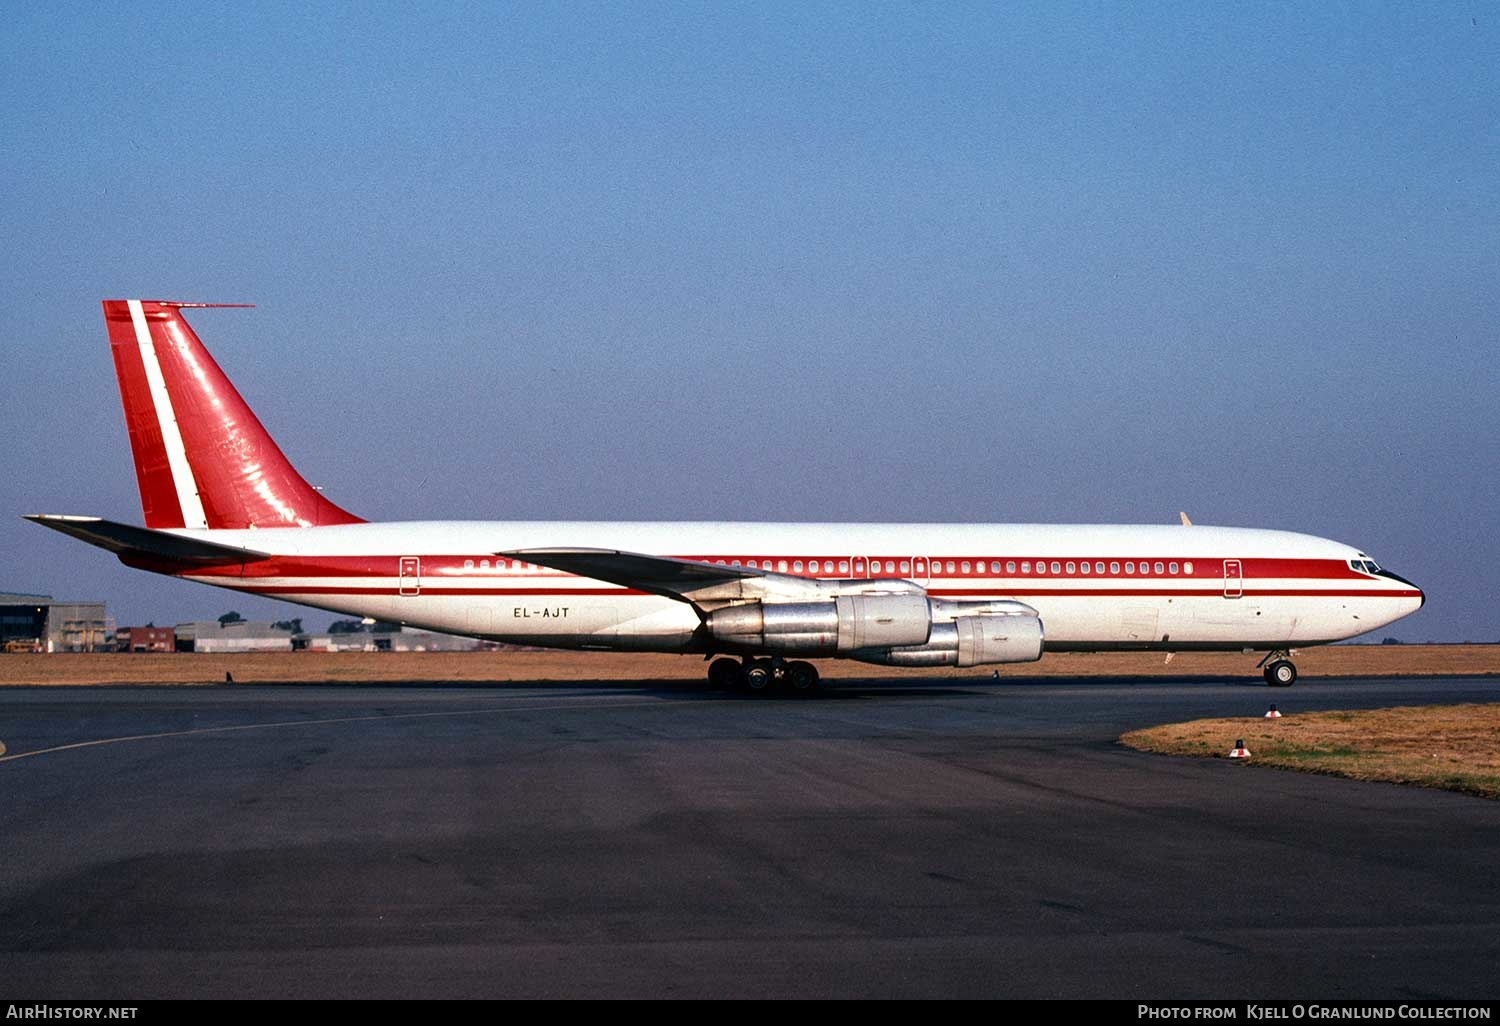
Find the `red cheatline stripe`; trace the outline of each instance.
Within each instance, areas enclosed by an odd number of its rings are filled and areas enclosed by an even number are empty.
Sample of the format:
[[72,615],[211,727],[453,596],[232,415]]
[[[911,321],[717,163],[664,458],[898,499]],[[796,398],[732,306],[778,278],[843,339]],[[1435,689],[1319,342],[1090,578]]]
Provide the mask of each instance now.
[[[1021,596],[1060,597],[1201,597],[1224,598],[1222,590],[1154,589],[929,589],[926,593],[939,598],[1005,598]],[[649,594],[635,589],[613,588],[459,588],[431,587],[424,584],[420,589],[421,596],[503,596],[514,597],[551,596],[631,596]],[[396,585],[383,587],[343,586],[246,585],[222,584],[218,586],[251,593],[273,595],[361,595],[386,596],[399,594]],[[1277,589],[1262,590],[1246,587],[1242,597],[1253,598],[1288,597],[1419,598],[1420,592],[1413,590]]]
[[[423,583],[419,593],[424,596],[512,596],[519,597],[542,596],[624,596],[649,594],[638,590],[618,588],[535,588],[515,589],[493,588],[456,588],[430,587]],[[372,595],[385,596],[398,594],[398,587],[394,585],[379,588],[359,586],[333,587],[317,586],[217,584],[217,586],[239,591],[261,594],[338,595]]]
[[[333,576],[393,577],[398,556],[350,556],[306,557],[284,556],[245,565],[244,577]],[[1178,562],[1180,573],[1142,574],[1057,572],[1021,574],[1009,571],[1003,576],[1031,581],[1064,580],[1223,580],[1222,557],[1174,557],[1158,559],[1088,558],[1089,565],[1099,562],[1123,565],[1127,562],[1149,564]],[[1351,570],[1341,559],[1272,559],[1240,558],[1245,579],[1281,578],[1314,580],[1372,580],[1368,576]],[[532,569],[519,573],[513,569],[477,566],[482,556],[420,556],[423,577],[460,575],[467,577],[507,579],[567,576],[558,571]],[[987,570],[990,562],[1038,563],[1033,557],[1010,556],[986,557],[969,561],[976,567],[981,560],[987,568],[966,574],[941,572],[931,575],[940,578],[970,577],[989,578],[999,576]],[[820,563],[824,567],[837,561],[850,562],[847,556],[784,557],[790,567],[795,560]],[[764,570],[782,561],[783,557],[736,557],[732,558],[747,564],[750,558],[755,558]],[[689,558],[709,566],[731,561],[731,557],[672,557]],[[799,576],[840,579],[840,575],[823,568],[818,574],[787,572]],[[901,575],[900,562],[910,562],[909,556],[891,560],[898,565],[890,574]],[[1194,562],[1194,574],[1180,572],[1184,563]],[[889,573],[882,568],[872,572],[881,577]],[[1070,560],[1060,557],[1056,561],[1065,566]],[[1044,560],[1050,566],[1052,558]]]
[[[1009,589],[945,589],[927,588],[928,593],[937,596],[976,596],[987,597],[1002,593],[1007,596],[1041,595],[1048,596],[1091,597],[1095,596],[1206,597],[1226,598],[1222,589],[1159,589],[1147,590],[1125,589],[1043,589],[1031,588]],[[1422,593],[1413,590],[1323,589],[1260,589],[1247,585],[1242,592],[1243,597],[1290,597],[1417,598]]]

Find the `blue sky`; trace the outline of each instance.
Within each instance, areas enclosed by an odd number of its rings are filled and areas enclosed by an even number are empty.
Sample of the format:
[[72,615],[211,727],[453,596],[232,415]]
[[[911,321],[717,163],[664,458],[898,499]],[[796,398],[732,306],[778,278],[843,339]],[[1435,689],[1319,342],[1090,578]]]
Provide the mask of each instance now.
[[[1500,640],[1493,590],[1500,481],[1500,6],[1465,4],[1030,4],[16,5],[0,43],[0,279],[8,360],[0,385],[7,509],[141,517],[97,300],[131,296],[258,303],[256,311],[201,311],[193,324],[299,468],[339,503],[369,518],[590,518],[1173,522],[1184,508],[1199,522],[1294,529],[1354,543],[1428,590],[1428,607],[1385,633],[1409,640]],[[106,600],[121,622],[299,615],[295,608],[140,575],[100,553],[10,517],[0,518],[0,588]]]

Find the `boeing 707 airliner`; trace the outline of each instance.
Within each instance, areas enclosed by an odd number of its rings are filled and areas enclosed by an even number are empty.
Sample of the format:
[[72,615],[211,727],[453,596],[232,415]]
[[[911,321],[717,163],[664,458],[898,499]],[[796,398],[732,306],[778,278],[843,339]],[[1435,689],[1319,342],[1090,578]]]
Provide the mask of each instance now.
[[1285,687],[1297,678],[1291,650],[1356,637],[1404,617],[1423,605],[1423,591],[1348,544],[1285,531],[1192,525],[1183,526],[453,521],[369,523],[328,500],[296,471],[186,322],[183,310],[218,304],[106,299],[103,309],[131,443],[145,527],[86,516],[38,514],[27,518],[113,552],[130,567],[342,613],[501,642],[569,649],[683,653],[704,656],[710,681],[755,692],[815,689],[820,675],[810,659],[841,658],[902,667],[979,666],[1035,661],[1046,651],[1259,650],[1266,682]]

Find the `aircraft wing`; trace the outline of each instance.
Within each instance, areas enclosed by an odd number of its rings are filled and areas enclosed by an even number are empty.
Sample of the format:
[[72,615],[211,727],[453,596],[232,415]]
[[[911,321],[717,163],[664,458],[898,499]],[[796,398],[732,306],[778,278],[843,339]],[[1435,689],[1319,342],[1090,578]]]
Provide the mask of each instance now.
[[494,553],[499,556],[522,560],[580,576],[687,602],[694,602],[695,598],[724,589],[737,593],[740,582],[778,576],[770,572],[754,568],[726,566],[617,550],[585,548],[532,548]]
[[201,563],[253,562],[271,558],[269,554],[160,530],[134,526],[89,516],[32,514],[23,518],[113,552],[118,555]]
[[[752,601],[830,601],[830,594],[845,591],[851,582],[823,581],[756,568],[729,566],[616,550],[585,548],[535,548],[496,552],[497,556],[517,559],[588,578],[689,603],[702,614],[716,607]],[[861,587],[876,591],[924,593],[920,587],[907,581],[875,580],[858,582]]]

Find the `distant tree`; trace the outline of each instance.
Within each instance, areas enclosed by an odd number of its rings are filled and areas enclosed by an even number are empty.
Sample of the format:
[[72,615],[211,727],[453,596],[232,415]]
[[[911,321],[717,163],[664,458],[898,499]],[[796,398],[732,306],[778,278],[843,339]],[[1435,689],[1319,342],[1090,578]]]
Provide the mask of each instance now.
[[272,624],[274,629],[285,630],[295,634],[299,634],[303,633],[302,619],[300,617],[287,620],[277,621]]
[[331,623],[328,629],[328,634],[342,634],[359,633],[363,631],[364,627],[360,620],[338,620]]
[[218,617],[218,622],[223,626],[233,623],[240,622],[244,622],[244,618],[236,611],[230,611]]
[[1385,637],[1380,644],[1384,645],[1400,645],[1404,643],[1400,639],[1393,637]]
[[381,634],[399,633],[402,629],[401,624],[384,621],[378,621],[371,627],[372,633]]

